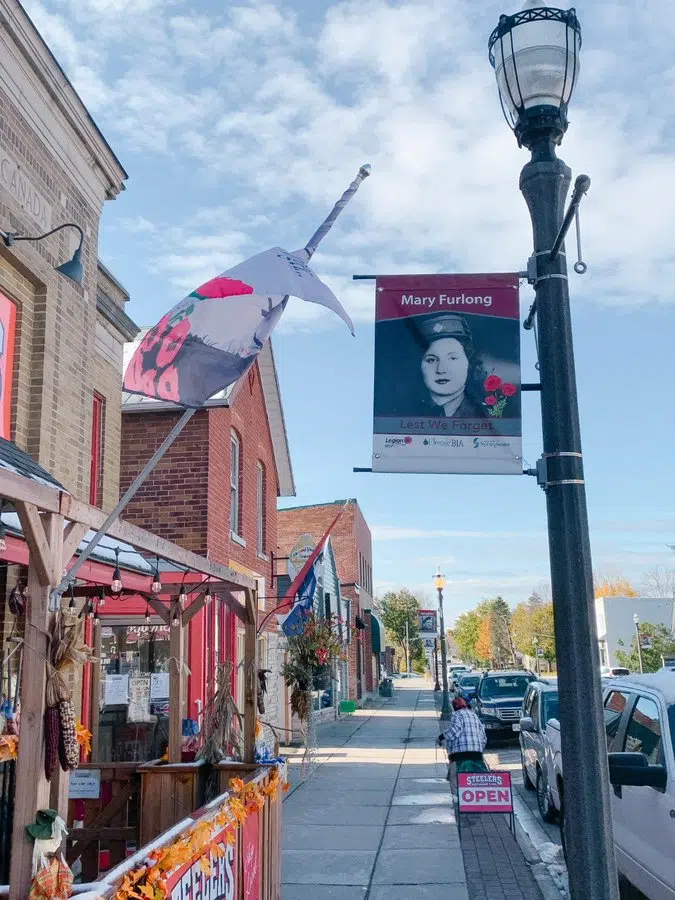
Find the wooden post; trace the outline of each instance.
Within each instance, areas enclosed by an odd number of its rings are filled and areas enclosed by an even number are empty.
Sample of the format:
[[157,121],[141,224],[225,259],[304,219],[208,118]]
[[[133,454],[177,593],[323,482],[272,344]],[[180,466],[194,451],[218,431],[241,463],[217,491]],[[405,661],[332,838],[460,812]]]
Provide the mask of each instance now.
[[245,644],[243,673],[245,690],[244,699],[244,763],[255,763],[255,731],[257,712],[257,592],[248,588],[244,592],[247,612],[247,621],[245,627]]
[[[49,602],[51,586],[61,580],[63,517],[52,513],[46,517],[46,530],[36,507],[29,503],[17,502],[16,506],[30,552],[28,572],[25,642],[21,683],[21,730],[17,763],[10,874],[10,900],[24,900],[29,895],[32,872],[33,842],[25,832],[25,826],[34,821],[37,810],[49,808],[50,788],[44,774],[44,732],[43,727],[46,678],[47,631],[50,621]],[[63,797],[63,790],[57,788],[57,798]]]
[[94,660],[92,664],[91,693],[89,697],[92,740],[91,762],[98,763],[100,755],[99,739],[100,729],[100,693],[101,671],[101,628],[100,623],[94,627],[93,642],[93,650]]
[[178,626],[172,621],[170,627],[170,650],[169,671],[170,675],[169,690],[169,742],[168,757],[170,763],[177,763],[181,761],[182,738],[182,721],[183,715],[185,678],[183,670],[184,666],[184,628],[182,618],[182,611],[178,601],[174,601],[172,612],[172,617],[177,614],[179,619]]

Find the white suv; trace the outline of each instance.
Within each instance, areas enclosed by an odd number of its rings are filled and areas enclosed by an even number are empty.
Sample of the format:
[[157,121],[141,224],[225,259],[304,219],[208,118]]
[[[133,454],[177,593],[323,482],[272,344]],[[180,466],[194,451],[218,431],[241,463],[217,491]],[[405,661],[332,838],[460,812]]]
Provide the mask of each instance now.
[[675,740],[675,672],[662,672],[614,679],[605,687],[603,700],[610,769],[613,833],[619,872],[651,900],[675,900]]

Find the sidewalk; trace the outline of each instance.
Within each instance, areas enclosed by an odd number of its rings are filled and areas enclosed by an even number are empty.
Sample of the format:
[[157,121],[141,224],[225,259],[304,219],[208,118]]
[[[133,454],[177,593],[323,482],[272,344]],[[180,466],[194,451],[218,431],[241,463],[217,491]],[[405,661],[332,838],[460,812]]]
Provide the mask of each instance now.
[[291,758],[289,765],[293,789],[284,803],[283,899],[291,900],[469,900],[460,843],[447,782],[444,752],[434,747],[438,729],[433,692],[426,681],[419,679],[396,682],[395,696],[375,708],[360,710],[349,720],[319,729],[318,767],[310,780],[298,784],[296,775],[300,757]]

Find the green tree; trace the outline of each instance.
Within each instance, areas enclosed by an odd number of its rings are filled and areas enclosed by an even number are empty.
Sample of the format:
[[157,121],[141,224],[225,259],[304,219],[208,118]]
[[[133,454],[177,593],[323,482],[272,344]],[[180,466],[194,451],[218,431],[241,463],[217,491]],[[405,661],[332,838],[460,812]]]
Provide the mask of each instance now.
[[[662,656],[670,656],[675,655],[675,641],[670,630],[663,624],[640,623],[639,629],[642,640],[651,639],[651,647],[642,646],[642,659],[644,672],[654,672],[662,667]],[[637,635],[631,640],[630,651],[618,650],[616,655],[619,664],[635,672],[640,672],[640,661],[637,646]],[[625,643],[619,639],[618,645],[624,647]]]
[[514,648],[510,632],[511,620],[511,612],[507,603],[501,596],[497,597],[489,601],[490,607],[491,657],[496,665],[516,664]]
[[452,637],[457,648],[458,655],[461,660],[466,663],[477,663],[479,660],[476,649],[481,621],[481,616],[476,609],[461,614],[458,618],[452,631]]
[[555,646],[553,608],[552,603],[544,601],[538,593],[534,592],[528,600],[520,603],[514,610],[511,616],[511,632],[516,649],[523,654],[533,656],[536,647],[544,649],[544,658],[550,661],[555,660]]
[[411,664],[424,651],[422,642],[419,637],[418,624],[418,618],[420,607],[419,600],[408,590],[404,588],[396,592],[388,592],[382,597],[380,606],[381,618],[391,642],[395,645],[405,654],[406,638],[406,622],[410,649],[410,656]]

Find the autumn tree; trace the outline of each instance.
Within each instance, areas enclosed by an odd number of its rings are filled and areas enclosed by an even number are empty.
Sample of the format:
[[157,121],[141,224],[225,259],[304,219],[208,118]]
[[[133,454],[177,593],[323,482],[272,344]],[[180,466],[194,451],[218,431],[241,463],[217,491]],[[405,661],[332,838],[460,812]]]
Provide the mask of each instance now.
[[514,610],[511,617],[511,624],[513,640],[517,650],[522,653],[529,656],[533,656],[536,648],[541,648],[544,652],[544,658],[550,661],[555,660],[555,641],[553,607],[552,603],[546,601],[535,591],[527,600],[519,604]]
[[675,596],[675,569],[659,566],[655,566],[644,574],[641,584],[641,592],[643,596],[662,598],[671,598]]
[[477,610],[471,610],[460,615],[457,619],[454,627],[452,630],[452,636],[457,649],[458,656],[464,663],[477,663],[479,659],[477,648],[481,618]]
[[[655,672],[663,666],[662,657],[675,655],[675,641],[669,628],[661,624],[653,624],[646,622],[639,625],[642,648],[643,672]],[[637,634],[632,639],[629,651],[619,649],[616,654],[619,664],[635,672],[640,672],[640,658],[637,647]],[[617,644],[622,647],[626,645],[620,639]],[[644,646],[648,638],[650,646]]]
[[637,597],[639,594],[628,577],[621,575],[617,575],[599,572],[595,571],[593,576],[594,584],[594,597],[610,597],[614,596]]
[[492,636],[492,617],[489,613],[479,620],[478,636],[475,648],[476,655],[479,661],[492,664],[493,657]]
[[501,596],[497,597],[490,601],[490,619],[491,635],[492,657],[497,665],[516,664],[515,654],[510,631],[511,612],[507,603]]

